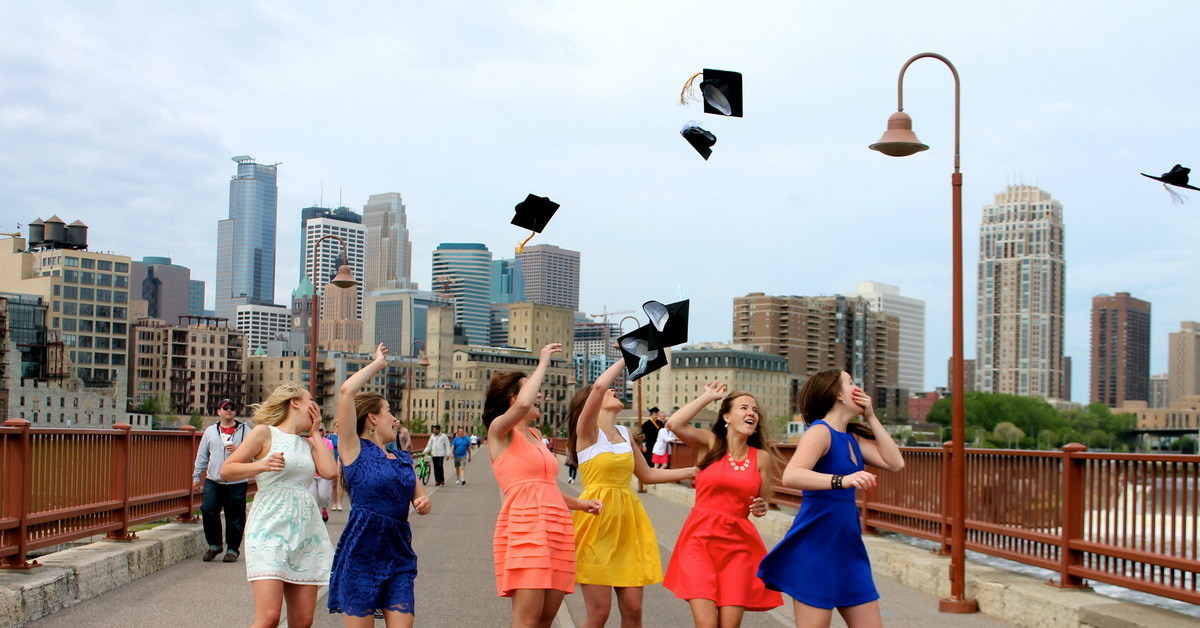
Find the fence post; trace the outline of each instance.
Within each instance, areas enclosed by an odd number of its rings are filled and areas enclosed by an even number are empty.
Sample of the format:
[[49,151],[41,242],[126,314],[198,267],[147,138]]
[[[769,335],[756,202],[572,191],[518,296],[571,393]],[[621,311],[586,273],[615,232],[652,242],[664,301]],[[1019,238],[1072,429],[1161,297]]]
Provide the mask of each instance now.
[[4,475],[6,502],[3,506],[4,513],[15,513],[18,521],[16,532],[17,554],[0,559],[0,569],[30,569],[41,565],[36,561],[26,561],[26,551],[28,540],[27,521],[31,505],[32,463],[32,445],[29,430],[31,426],[30,422],[23,419],[13,418],[5,421],[3,426],[20,430],[15,447],[8,448],[7,467],[3,469]]
[[1088,588],[1083,579],[1069,573],[1071,568],[1082,564],[1083,551],[1070,549],[1071,542],[1082,538],[1084,523],[1084,460],[1077,458],[1076,453],[1087,451],[1087,447],[1079,443],[1070,443],[1062,447],[1062,499],[1059,577],[1057,581],[1050,580],[1047,584],[1061,588]]
[[114,444],[112,476],[114,483],[114,489],[121,502],[120,510],[118,516],[119,528],[111,532],[105,538],[109,540],[126,541],[134,540],[137,536],[128,530],[130,496],[132,483],[131,436],[131,426],[127,423],[115,423],[112,428],[121,431],[115,438]]
[[188,502],[189,508],[187,512],[178,516],[174,521],[184,523],[198,523],[200,519],[194,512],[200,507],[200,503],[197,499],[197,494],[192,488],[191,480],[194,462],[198,454],[199,445],[203,432],[190,425],[185,425],[180,429],[188,434],[191,455],[185,473],[186,488],[188,495]]
[[951,471],[952,441],[943,442],[940,470],[940,493],[939,502],[941,518],[940,530],[941,544],[937,549],[933,550],[935,554],[945,556],[950,554],[951,548],[951,534],[949,504],[949,499]]

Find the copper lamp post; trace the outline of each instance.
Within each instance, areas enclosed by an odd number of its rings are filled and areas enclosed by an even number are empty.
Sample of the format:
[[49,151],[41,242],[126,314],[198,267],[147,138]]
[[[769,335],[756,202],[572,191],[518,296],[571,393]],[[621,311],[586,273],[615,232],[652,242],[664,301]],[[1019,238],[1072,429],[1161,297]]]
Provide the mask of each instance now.
[[977,600],[965,597],[965,454],[964,450],[965,416],[963,345],[963,271],[962,248],[962,176],[960,171],[960,85],[956,68],[946,57],[929,52],[916,55],[906,61],[899,73],[897,112],[889,117],[887,129],[879,141],[869,147],[889,156],[900,157],[911,155],[930,148],[918,140],[912,129],[912,120],[903,110],[903,81],[905,72],[914,61],[926,57],[938,59],[947,65],[954,78],[954,168],[951,179],[952,191],[952,341],[951,374],[952,434],[949,494],[942,497],[948,501],[951,531],[950,596],[939,601],[939,611],[950,613],[969,613],[978,611]]
[[[317,367],[319,340],[319,331],[320,309],[319,295],[316,289],[318,254],[323,241],[330,238],[337,240],[341,244],[343,260],[348,261],[348,253],[346,241],[338,235],[328,234],[316,240],[311,250],[312,262],[312,278],[314,282],[311,323],[310,364],[310,382],[309,391],[315,402],[317,394]],[[343,264],[339,266],[336,276],[329,283],[338,288],[346,289],[355,286],[357,282],[351,274],[349,265]]]

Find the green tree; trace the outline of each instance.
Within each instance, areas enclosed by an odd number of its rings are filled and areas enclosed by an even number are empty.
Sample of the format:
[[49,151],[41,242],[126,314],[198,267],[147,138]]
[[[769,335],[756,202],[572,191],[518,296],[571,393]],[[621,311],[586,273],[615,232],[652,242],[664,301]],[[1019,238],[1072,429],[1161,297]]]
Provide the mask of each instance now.
[[203,423],[199,409],[194,409],[190,415],[189,424],[198,430],[202,429]]
[[1011,448],[1016,447],[1025,436],[1025,432],[1011,422],[1004,422],[997,424],[993,432],[993,440],[998,445],[1002,445]]
[[153,429],[161,429],[169,423],[174,423],[177,419],[172,413],[173,409],[169,398],[164,395],[145,398],[136,408],[138,412],[152,415]]

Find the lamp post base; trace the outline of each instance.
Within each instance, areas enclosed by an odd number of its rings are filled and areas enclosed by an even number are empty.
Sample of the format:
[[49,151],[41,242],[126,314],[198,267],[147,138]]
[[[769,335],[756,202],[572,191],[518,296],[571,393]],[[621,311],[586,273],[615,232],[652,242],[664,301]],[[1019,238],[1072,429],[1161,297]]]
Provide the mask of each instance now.
[[941,598],[939,601],[939,612],[945,613],[960,614],[975,613],[979,611],[977,599],[969,598],[958,599],[954,598]]

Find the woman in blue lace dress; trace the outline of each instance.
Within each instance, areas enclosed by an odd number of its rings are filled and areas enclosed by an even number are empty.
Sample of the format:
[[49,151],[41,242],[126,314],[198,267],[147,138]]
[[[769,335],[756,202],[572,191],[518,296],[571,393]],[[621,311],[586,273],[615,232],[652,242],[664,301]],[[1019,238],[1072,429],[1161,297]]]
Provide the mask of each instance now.
[[328,480],[336,475],[336,463],[319,434],[321,414],[308,391],[293,384],[284,384],[276,389],[264,403],[256,406],[253,417],[257,425],[223,464],[219,472],[222,479],[230,482],[255,476],[258,490],[247,520],[245,539],[247,578],[251,582],[255,611],[253,628],[278,626],[283,602],[287,602],[288,625],[303,628],[311,626],[315,609],[318,587],[328,583],[333,550],[318,505],[308,489],[315,472]]
[[336,423],[337,427],[339,456],[351,502],[350,515],[338,543],[328,597],[329,611],[344,613],[344,627],[373,627],[376,610],[382,609],[387,628],[412,627],[415,615],[413,587],[417,571],[417,558],[413,550],[408,514],[410,502],[418,514],[428,514],[431,505],[422,485],[416,482],[412,460],[407,451],[387,452],[384,447],[396,438],[396,419],[391,415],[389,403],[379,394],[357,392],[386,366],[387,347],[380,343],[375,353],[375,359],[346,380],[339,389]]

